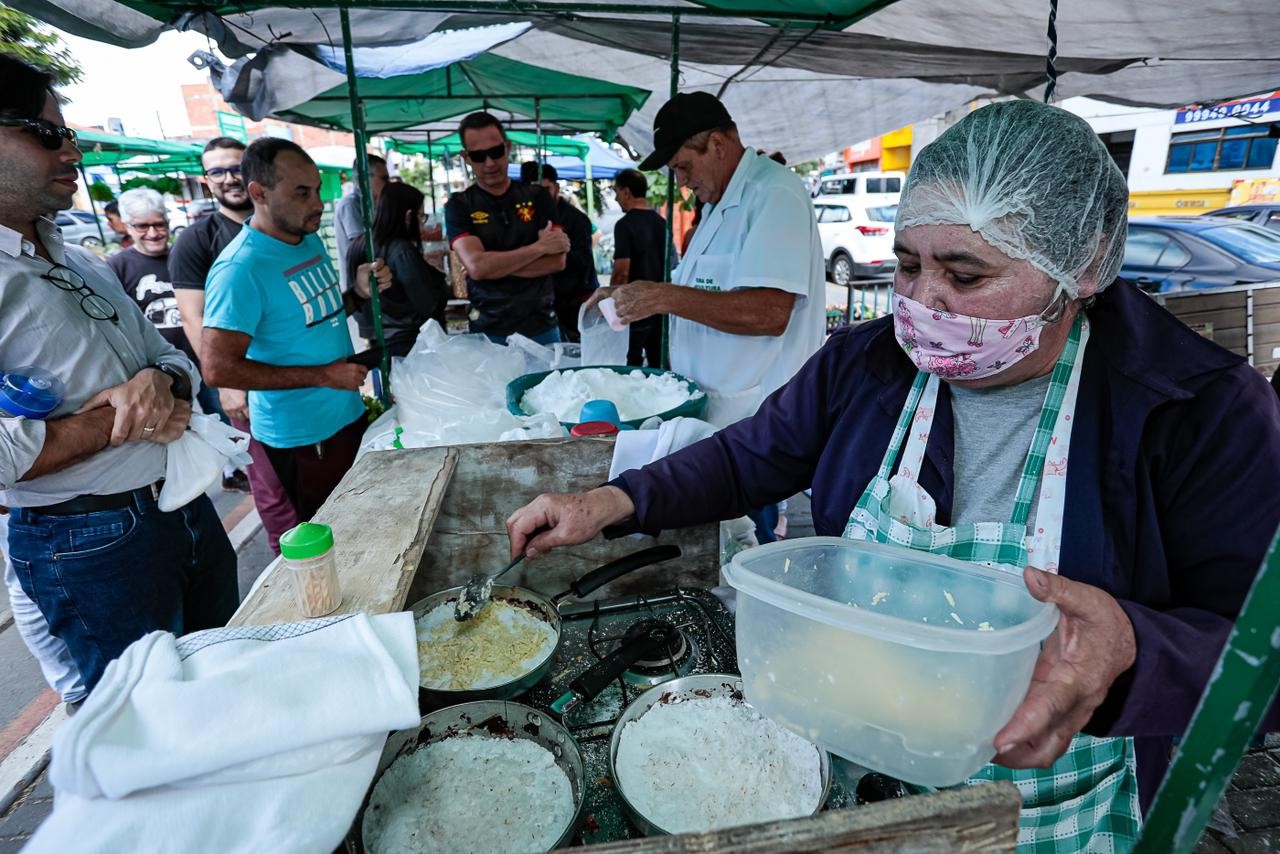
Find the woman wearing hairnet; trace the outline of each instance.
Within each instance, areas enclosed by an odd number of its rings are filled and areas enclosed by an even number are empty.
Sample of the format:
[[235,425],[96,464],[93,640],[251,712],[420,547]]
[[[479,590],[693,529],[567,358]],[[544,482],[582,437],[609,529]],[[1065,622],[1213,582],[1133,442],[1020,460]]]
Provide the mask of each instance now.
[[1124,850],[1167,767],[1171,737],[1183,733],[1280,519],[1280,413],[1275,393],[1245,361],[1197,335],[1126,282],[1113,281],[1121,265],[1127,225],[1126,181],[1086,122],[1058,108],[1015,100],[977,109],[923,150],[912,167],[898,211],[893,316],[840,331],[750,419],[586,494],[541,496],[508,520],[513,555],[583,542],[608,526],[651,532],[736,517],[811,486],[816,533],[898,545],[977,562],[1022,567],[1031,595],[1060,607],[1061,623],[1043,647],[1028,695],[995,739],[997,757],[977,778],[1014,780],[1024,797],[1019,844],[1029,850]]

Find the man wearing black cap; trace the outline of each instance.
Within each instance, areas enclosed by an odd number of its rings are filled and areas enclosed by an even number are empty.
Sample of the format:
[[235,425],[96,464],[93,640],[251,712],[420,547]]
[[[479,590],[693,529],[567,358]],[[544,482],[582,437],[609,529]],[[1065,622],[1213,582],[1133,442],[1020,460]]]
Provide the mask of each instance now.
[[484,334],[496,343],[505,343],[509,335],[519,333],[540,343],[550,344],[560,340],[554,305],[553,275],[564,270],[570,246],[568,238],[555,222],[555,209],[550,195],[540,186],[513,182],[508,175],[510,146],[500,121],[486,111],[467,115],[458,126],[464,159],[471,167],[476,181],[464,191],[452,193],[445,210],[447,236],[466,269],[471,331]]
[[654,123],[654,151],[639,167],[649,171],[668,164],[681,187],[688,187],[704,205],[702,221],[671,282],[633,282],[594,298],[613,295],[620,320],[630,323],[661,314],[670,314],[670,356],[672,369],[695,380],[709,395],[705,418],[721,428],[754,413],[765,396],[782,386],[821,345],[824,329],[824,274],[820,240],[810,198],[800,179],[785,167],[744,147],[731,116],[719,100],[706,92],[680,93],[660,108]]

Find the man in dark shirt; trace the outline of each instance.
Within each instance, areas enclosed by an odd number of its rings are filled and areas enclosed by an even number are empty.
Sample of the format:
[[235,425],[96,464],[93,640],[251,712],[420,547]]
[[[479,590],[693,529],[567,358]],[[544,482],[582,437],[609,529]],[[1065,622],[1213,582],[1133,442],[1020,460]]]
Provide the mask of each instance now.
[[560,194],[557,169],[549,163],[541,167],[541,184],[551,196],[556,206],[556,221],[569,238],[570,246],[564,271],[554,276],[555,307],[562,339],[577,343],[580,339],[578,324],[578,312],[581,305],[599,285],[594,268],[594,255],[592,249],[592,223],[588,217]]
[[517,332],[545,345],[560,340],[554,308],[553,275],[564,270],[570,246],[569,237],[554,224],[555,210],[550,196],[542,187],[512,182],[508,175],[510,145],[498,118],[481,111],[464,117],[458,129],[465,161],[470,164],[476,181],[466,190],[452,194],[446,208],[446,227],[451,246],[466,267],[471,331],[483,333],[497,343],[505,343],[508,336]]
[[[207,274],[223,249],[235,239],[253,210],[253,204],[241,173],[241,163],[246,147],[241,141],[219,136],[206,144],[201,156],[205,186],[219,203],[218,210],[184,230],[170,252],[169,269],[184,329],[198,357],[201,349]],[[278,536],[299,523],[296,512],[266,455],[265,449],[256,439],[250,439],[249,452],[255,463],[248,467],[247,476],[257,510],[267,532],[269,547],[278,554]],[[247,391],[220,387],[217,392],[221,410],[237,429],[250,433]]]
[[[618,173],[614,180],[615,196],[625,215],[614,226],[614,261],[610,284],[615,286],[637,281],[664,281],[666,277],[664,266],[666,232],[665,221],[647,202],[648,182],[639,170],[629,169]],[[661,316],[631,323],[628,366],[661,367]]]

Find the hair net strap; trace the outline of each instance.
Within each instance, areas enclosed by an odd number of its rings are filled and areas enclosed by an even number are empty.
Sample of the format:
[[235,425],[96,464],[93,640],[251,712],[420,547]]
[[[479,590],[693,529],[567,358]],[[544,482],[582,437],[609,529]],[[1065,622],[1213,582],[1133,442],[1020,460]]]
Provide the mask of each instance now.
[[1047,33],[1048,41],[1048,52],[1046,60],[1046,68],[1047,80],[1044,97],[1045,103],[1049,103],[1055,93],[1058,76],[1056,67],[1057,43],[1056,21],[1058,6],[1058,0],[1050,0],[1050,10]]

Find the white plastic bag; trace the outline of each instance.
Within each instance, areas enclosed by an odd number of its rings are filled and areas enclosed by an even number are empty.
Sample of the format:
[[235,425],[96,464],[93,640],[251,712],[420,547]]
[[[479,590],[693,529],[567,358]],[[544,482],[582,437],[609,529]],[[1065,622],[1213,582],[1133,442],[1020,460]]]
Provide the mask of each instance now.
[[250,465],[252,460],[248,453],[249,434],[224,424],[216,417],[193,412],[188,428],[181,437],[166,446],[167,452],[165,482],[156,501],[161,511],[169,512],[180,508],[194,500],[218,481],[229,463],[239,467]]
[[618,331],[613,330],[597,308],[587,309],[585,303],[579,310],[578,325],[581,337],[581,366],[626,366],[630,336],[628,327]]

